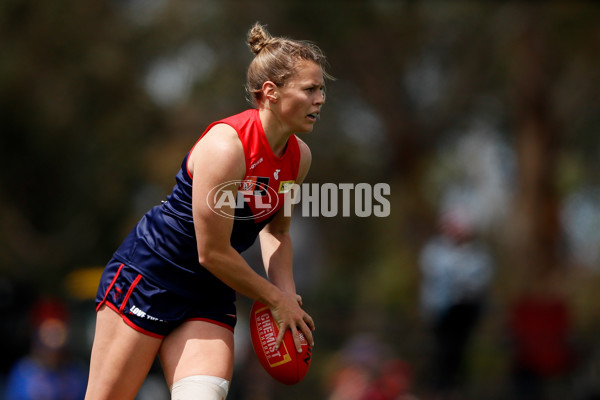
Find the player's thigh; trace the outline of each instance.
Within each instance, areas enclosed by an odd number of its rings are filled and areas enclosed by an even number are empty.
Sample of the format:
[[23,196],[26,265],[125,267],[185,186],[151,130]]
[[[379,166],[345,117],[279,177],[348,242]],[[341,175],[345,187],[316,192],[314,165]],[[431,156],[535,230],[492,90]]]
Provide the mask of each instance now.
[[90,361],[90,372],[86,400],[113,399],[134,399],[136,394],[150,369],[160,346],[161,339],[151,337],[139,332],[128,326],[116,312],[104,305],[100,309],[97,314],[96,331]]
[[194,375],[206,375],[219,377],[230,381],[233,373],[234,339],[232,330],[220,325],[204,321],[191,320],[184,323],[172,332],[164,339],[159,352],[161,363],[169,387],[175,382],[183,378]]

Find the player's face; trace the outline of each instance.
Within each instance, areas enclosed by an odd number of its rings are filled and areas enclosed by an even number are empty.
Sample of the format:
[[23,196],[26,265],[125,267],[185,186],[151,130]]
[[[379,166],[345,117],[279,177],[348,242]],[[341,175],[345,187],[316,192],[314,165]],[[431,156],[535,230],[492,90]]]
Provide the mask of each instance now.
[[311,61],[301,61],[298,67],[298,72],[286,82],[283,86],[279,87],[280,97],[280,117],[288,126],[290,130],[295,133],[312,131],[313,127],[319,116],[321,108],[325,101],[325,90],[323,74],[319,65]]

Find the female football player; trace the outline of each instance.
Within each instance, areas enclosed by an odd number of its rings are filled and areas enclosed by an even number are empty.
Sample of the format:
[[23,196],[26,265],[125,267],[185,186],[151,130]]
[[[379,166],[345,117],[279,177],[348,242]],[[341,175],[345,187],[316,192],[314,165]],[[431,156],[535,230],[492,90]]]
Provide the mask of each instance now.
[[[173,399],[225,399],[233,371],[234,344],[233,331],[236,321],[235,292],[267,304],[281,328],[277,343],[281,343],[285,330],[290,329],[300,352],[300,333],[313,345],[314,320],[301,308],[301,299],[296,293],[292,270],[292,247],[289,234],[290,216],[283,211],[284,199],[292,183],[300,184],[307,174],[311,161],[310,149],[294,134],[312,131],[325,100],[325,56],[313,43],[270,36],[263,25],[255,24],[248,33],[248,44],[255,56],[248,69],[246,89],[255,107],[211,124],[185,157],[172,192],[162,204],[153,208],[141,219],[109,261],[102,276],[97,295],[97,320],[86,399],[134,399],[154,360],[158,354]],[[239,254],[259,238],[267,279],[256,273]]]

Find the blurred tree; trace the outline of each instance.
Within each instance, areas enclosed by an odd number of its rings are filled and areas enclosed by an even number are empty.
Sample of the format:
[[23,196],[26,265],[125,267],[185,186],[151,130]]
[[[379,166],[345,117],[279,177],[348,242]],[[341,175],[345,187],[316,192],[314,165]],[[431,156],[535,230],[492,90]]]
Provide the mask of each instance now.
[[509,246],[513,254],[512,265],[525,272],[524,279],[530,280],[537,274],[546,273],[559,267],[558,250],[560,234],[559,217],[559,198],[556,185],[557,170],[562,128],[554,117],[554,105],[550,100],[549,94],[552,90],[551,80],[557,66],[549,53],[548,36],[545,32],[546,28],[539,23],[539,13],[528,9],[520,30],[515,39],[512,70],[513,96],[513,115],[516,150],[518,155],[519,173],[513,216],[509,227],[510,235]]
[[81,264],[104,262],[115,242],[114,230],[128,214],[130,206],[124,199],[130,198],[140,181],[138,148],[159,129],[160,119],[137,82],[140,60],[136,59],[136,38],[132,29],[117,18],[111,5],[105,1],[77,2],[60,0],[52,2],[7,1],[0,4],[2,60],[0,67],[0,119],[3,132],[0,143],[1,172],[0,270],[12,276],[32,276],[49,287],[55,285],[61,271]]

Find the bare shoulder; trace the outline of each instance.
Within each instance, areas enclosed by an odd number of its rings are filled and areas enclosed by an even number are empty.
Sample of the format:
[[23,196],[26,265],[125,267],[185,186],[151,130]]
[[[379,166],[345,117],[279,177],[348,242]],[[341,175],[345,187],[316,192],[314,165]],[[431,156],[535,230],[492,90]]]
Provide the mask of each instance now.
[[214,126],[207,132],[204,135],[196,147],[204,148],[208,148],[213,151],[220,152],[234,152],[237,150],[243,150],[243,147],[238,135],[234,128],[229,125],[221,123]]
[[198,166],[216,168],[222,167],[227,168],[234,168],[239,167],[245,169],[245,160],[243,146],[235,129],[229,125],[225,124],[217,124],[204,134],[193,149],[188,164],[190,171],[194,171]]
[[312,156],[311,151],[309,147],[304,141],[297,137],[298,144],[300,150],[301,158],[310,165],[311,159],[312,161]]

